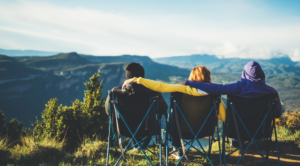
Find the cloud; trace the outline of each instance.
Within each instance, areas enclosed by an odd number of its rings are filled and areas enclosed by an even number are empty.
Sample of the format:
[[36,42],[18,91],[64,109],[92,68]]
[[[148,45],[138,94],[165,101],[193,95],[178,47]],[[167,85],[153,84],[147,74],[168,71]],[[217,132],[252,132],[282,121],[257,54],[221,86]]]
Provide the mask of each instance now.
[[300,49],[298,48],[297,48],[293,50],[289,55],[290,58],[294,61],[300,61]]
[[[145,10],[148,12],[140,12],[144,8],[140,8],[137,13],[134,6],[129,9],[125,6],[119,7],[123,3],[116,4],[121,12],[109,10],[102,10],[96,7],[91,8],[80,6],[75,2],[68,6],[63,6],[54,3],[29,0],[13,1],[0,1],[0,34],[2,39],[9,39],[9,43],[4,40],[0,41],[0,47],[10,49],[32,49],[52,51],[56,52],[60,51],[64,52],[75,51],[86,54],[103,55],[115,55],[126,54],[147,55],[153,58],[180,55],[189,55],[197,53],[202,53],[215,54],[220,57],[234,57],[247,58],[251,57],[266,58],[277,56],[276,52],[281,51],[284,53],[290,52],[290,48],[297,48],[300,42],[300,33],[298,33],[300,26],[299,21],[289,22],[289,18],[284,24],[267,24],[273,20],[271,18],[269,22],[260,24],[266,20],[258,20],[264,14],[264,10],[258,10],[251,21],[243,16],[253,15],[253,12],[249,13],[242,11],[252,11],[256,7],[248,3],[240,2],[234,7],[225,3],[217,4],[217,11],[212,13],[206,14],[212,10],[203,6],[203,10],[191,10],[189,5],[185,10],[189,9],[188,13],[181,11],[167,10],[167,12],[163,12],[155,10]],[[254,24],[252,20],[257,20],[259,24]],[[214,6],[215,2],[210,2],[210,6]],[[236,0],[231,2],[236,4]],[[165,5],[169,6],[169,2]]]
[[31,26],[43,28],[50,30],[50,32],[57,31],[63,31],[67,30],[73,32],[107,36],[113,35],[121,31],[129,33],[138,33],[137,29],[141,29],[139,25],[132,21],[124,17],[109,13],[102,12],[98,10],[89,9],[81,7],[73,8],[64,7],[52,5],[47,3],[26,1],[22,1],[16,4],[9,3],[5,3],[1,5],[0,9],[0,19],[22,24],[25,26]]
[[264,47],[248,48],[244,46],[237,45],[229,41],[223,41],[221,46],[213,48],[208,48],[204,46],[196,46],[195,49],[200,54],[206,54],[215,55],[220,58],[242,58],[247,59],[245,58],[258,59],[269,59],[275,57],[279,57],[284,56],[283,54],[279,53],[277,52],[279,51],[273,51],[269,48],[268,47]]

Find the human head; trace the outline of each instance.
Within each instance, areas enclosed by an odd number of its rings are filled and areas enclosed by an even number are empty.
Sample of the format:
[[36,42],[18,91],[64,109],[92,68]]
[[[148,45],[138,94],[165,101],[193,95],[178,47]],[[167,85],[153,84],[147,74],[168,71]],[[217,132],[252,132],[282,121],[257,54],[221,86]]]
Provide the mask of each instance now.
[[144,69],[141,64],[134,62],[132,62],[128,64],[125,69],[126,71],[126,79],[129,79],[135,77],[144,77],[145,71],[144,73]]
[[250,62],[246,64],[243,70],[242,75],[242,80],[244,79],[248,80],[252,82],[263,83],[265,83],[265,75],[261,67],[258,63],[254,61],[250,61]]
[[193,69],[192,70],[189,77],[189,81],[205,82],[211,82],[211,76],[210,78],[211,74],[210,71],[204,66],[198,66]]

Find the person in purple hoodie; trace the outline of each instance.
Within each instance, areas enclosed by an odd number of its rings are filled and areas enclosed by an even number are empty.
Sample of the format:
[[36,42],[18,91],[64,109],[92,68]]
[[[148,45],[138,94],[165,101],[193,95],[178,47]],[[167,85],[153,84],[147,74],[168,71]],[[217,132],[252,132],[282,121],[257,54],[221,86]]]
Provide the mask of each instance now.
[[[215,95],[224,94],[234,94],[243,96],[248,97],[253,97],[261,94],[270,93],[277,93],[277,91],[273,88],[269,86],[265,83],[265,75],[261,67],[258,62],[252,61],[248,62],[243,69],[241,81],[235,82],[237,83],[225,84],[226,85],[204,82],[197,82],[189,81],[179,83],[191,86],[201,90],[209,94]],[[278,95],[276,118],[280,117],[282,112],[281,103]]]
[[[196,82],[190,81],[182,82],[179,84],[184,84],[201,90],[209,94],[215,95],[224,94],[235,94],[247,97],[253,97],[261,94],[270,93],[277,93],[277,91],[273,88],[269,86],[265,83],[265,75],[261,67],[258,62],[252,61],[245,65],[244,69],[243,69],[241,81],[235,82],[237,83],[225,84],[226,85],[204,82]],[[276,118],[280,117],[282,112],[281,103],[278,95]],[[231,142],[231,146],[235,147],[239,146],[237,140],[232,140]]]

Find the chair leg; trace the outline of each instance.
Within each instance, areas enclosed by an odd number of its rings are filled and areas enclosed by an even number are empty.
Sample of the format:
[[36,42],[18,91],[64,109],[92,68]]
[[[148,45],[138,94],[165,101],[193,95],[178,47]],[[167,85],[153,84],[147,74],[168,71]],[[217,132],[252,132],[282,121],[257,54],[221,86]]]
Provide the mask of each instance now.
[[[223,121],[223,125],[222,140],[222,149],[223,161],[223,165],[226,166],[226,156],[225,141],[225,124]],[[228,136],[227,139],[228,141]]]
[[111,142],[110,135],[111,126],[109,123],[109,132],[108,139],[107,152],[107,159],[106,166],[108,166],[109,161],[109,157],[110,145],[110,140]]
[[165,143],[165,148],[166,146],[165,151],[166,155],[165,153],[166,159],[166,166],[168,166],[168,157],[169,153],[168,148],[169,148],[168,141],[168,122],[166,122],[166,128]]
[[[176,122],[178,132],[180,140],[181,145],[184,158],[188,161],[187,155],[185,153],[185,148],[183,142],[181,131],[179,123],[179,121],[177,113],[177,109],[176,108],[178,107],[175,106],[175,110],[174,110]],[[179,160],[178,162],[179,164],[181,160]]]
[[232,102],[230,103],[231,105],[231,109],[232,113],[235,126],[236,132],[239,142],[240,149],[244,165],[247,165],[245,164],[244,153],[243,148],[241,142],[241,140],[238,127],[237,121],[235,115],[234,108]]
[[269,138],[267,138],[266,143],[267,147],[266,148],[266,158],[268,162],[269,157],[270,147],[271,139]]
[[160,166],[162,165],[162,153],[161,140],[161,122],[160,124],[161,120],[160,118],[159,120],[159,154]]
[[212,141],[212,137],[210,135],[209,137],[209,145],[208,156],[210,159],[211,151]]
[[220,149],[221,149],[220,143],[219,130],[219,126],[217,122],[217,127],[218,141],[219,152],[220,162],[220,166],[222,166],[222,157]]
[[[275,134],[275,139],[277,151],[278,161],[278,166],[280,166],[280,161],[279,150],[277,136],[276,127],[274,123],[273,122]],[[275,123],[275,119],[274,117],[274,121]]]

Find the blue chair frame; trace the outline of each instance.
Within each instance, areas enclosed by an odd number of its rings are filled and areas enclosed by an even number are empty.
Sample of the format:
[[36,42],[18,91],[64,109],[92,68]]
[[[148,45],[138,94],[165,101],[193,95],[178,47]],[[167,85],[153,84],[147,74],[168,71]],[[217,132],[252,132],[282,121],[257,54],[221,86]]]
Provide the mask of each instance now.
[[[179,160],[176,165],[179,165],[183,158],[185,157],[188,162],[187,156],[186,158],[185,153],[192,147],[198,151],[199,153],[203,155],[207,158],[211,165],[213,165],[212,161],[210,159],[211,144],[212,142],[211,138],[213,138],[213,135],[209,137],[209,154],[207,154],[202,145],[198,139],[199,138],[198,136],[202,130],[205,124],[207,123],[210,116],[214,116],[214,122],[212,123],[214,126],[213,130],[215,130],[215,126],[217,126],[218,140],[219,149],[220,165],[222,165],[222,159],[220,143],[219,141],[220,139],[218,123],[218,116],[220,99],[220,95],[216,96],[212,96],[210,97],[214,97],[213,104],[207,116],[197,133],[195,134],[186,118],[178,104],[177,100],[181,100],[172,97],[180,93],[176,92],[171,94],[170,108],[168,112],[167,124],[166,131],[165,143],[166,147],[166,165],[168,166],[168,156],[175,152],[176,151],[181,149],[182,148],[184,152],[180,159]],[[177,127],[179,130],[179,136],[182,137],[181,135],[180,128],[178,124],[178,114],[180,114],[189,128],[193,136],[193,138],[190,142],[185,141],[184,147],[180,147],[171,153],[169,155],[168,145],[169,135],[168,131],[169,125],[173,125],[170,123],[170,119],[171,107],[172,109],[175,117],[175,121],[177,121]],[[192,145],[196,141],[198,143],[199,147],[201,147],[202,151]],[[184,149],[187,144],[189,144],[185,151],[185,149]]]
[[[114,108],[116,116],[120,117],[123,122],[130,133],[131,137],[124,151],[123,151],[121,147],[121,154],[114,166],[118,165],[119,162],[122,158],[125,162],[126,161],[125,154],[127,151],[133,149],[137,144],[140,149],[144,155],[151,166],[153,165],[141,146],[140,144],[143,140],[147,138],[147,136],[140,140],[142,141],[137,141],[136,136],[136,135],[141,127],[152,108],[156,107],[156,120],[158,124],[158,130],[161,131],[161,116],[159,116],[159,106],[158,97],[154,99],[151,102],[151,104],[145,115],[134,133],[131,130],[126,121],[122,115],[116,104],[118,102],[116,98],[114,98],[113,91],[108,91],[109,96],[110,94],[109,109],[109,127],[108,140],[107,155],[107,159],[106,166],[108,166],[109,162],[109,154],[111,143],[111,137],[113,132],[113,127],[112,120],[113,122],[112,112],[112,108]],[[161,135],[159,131],[158,136],[158,140],[156,135],[156,143],[159,142],[159,157],[160,165],[162,165],[162,152],[161,147],[162,149],[161,142]],[[154,152],[150,151],[146,146],[145,149],[154,155],[157,156]],[[130,144],[133,140],[136,142],[133,146],[130,146]],[[120,137],[120,135],[117,136]]]
[[[247,98],[247,97],[240,96],[236,95],[228,95],[227,104],[226,118],[226,122],[223,123],[223,131],[222,138],[223,142],[222,147],[222,153],[223,157],[224,165],[226,165],[226,157],[230,155],[234,152],[240,149],[241,153],[241,157],[240,157],[237,162],[236,164],[237,166],[242,159],[245,165],[244,155],[249,149],[258,154],[263,158],[267,165],[269,165],[268,159],[269,155],[269,150],[270,152],[269,146],[272,141],[272,132],[274,129],[276,147],[277,149],[278,165],[280,165],[280,160],[279,153],[277,136],[275,122],[276,109],[276,105],[278,100],[276,97],[278,93],[272,93],[270,94],[265,94],[255,97],[249,97],[248,99],[255,99],[259,100],[261,98],[265,98],[273,96],[273,100],[272,98],[268,103],[265,103],[266,105],[268,104],[268,109],[263,117],[262,121],[259,124],[259,125],[254,134],[250,133],[247,127],[244,123],[240,115],[239,116],[240,111],[237,111],[236,107],[234,105],[236,104],[234,100],[231,99],[234,98],[245,98],[242,100],[247,100]],[[226,156],[225,142],[225,137],[227,129],[228,117],[230,116],[234,117],[233,118],[235,129],[239,143],[239,147],[232,151],[228,154]],[[265,158],[255,141],[256,140],[261,139],[263,138],[267,138],[267,143],[266,156]],[[262,129],[262,126],[267,126],[265,125],[270,125],[270,133],[263,136],[261,134],[260,138],[256,139],[257,136]],[[242,144],[242,140],[240,134],[241,130],[247,131],[246,132],[250,139],[248,143],[246,143]],[[239,129],[239,125],[237,125],[238,119],[241,124],[242,124],[242,127],[240,131]],[[257,150],[254,149],[250,147],[251,143],[253,143]],[[242,148],[246,146],[245,150]],[[228,135],[227,137],[227,143],[228,141]],[[269,123],[270,124],[265,124],[265,123]]]

